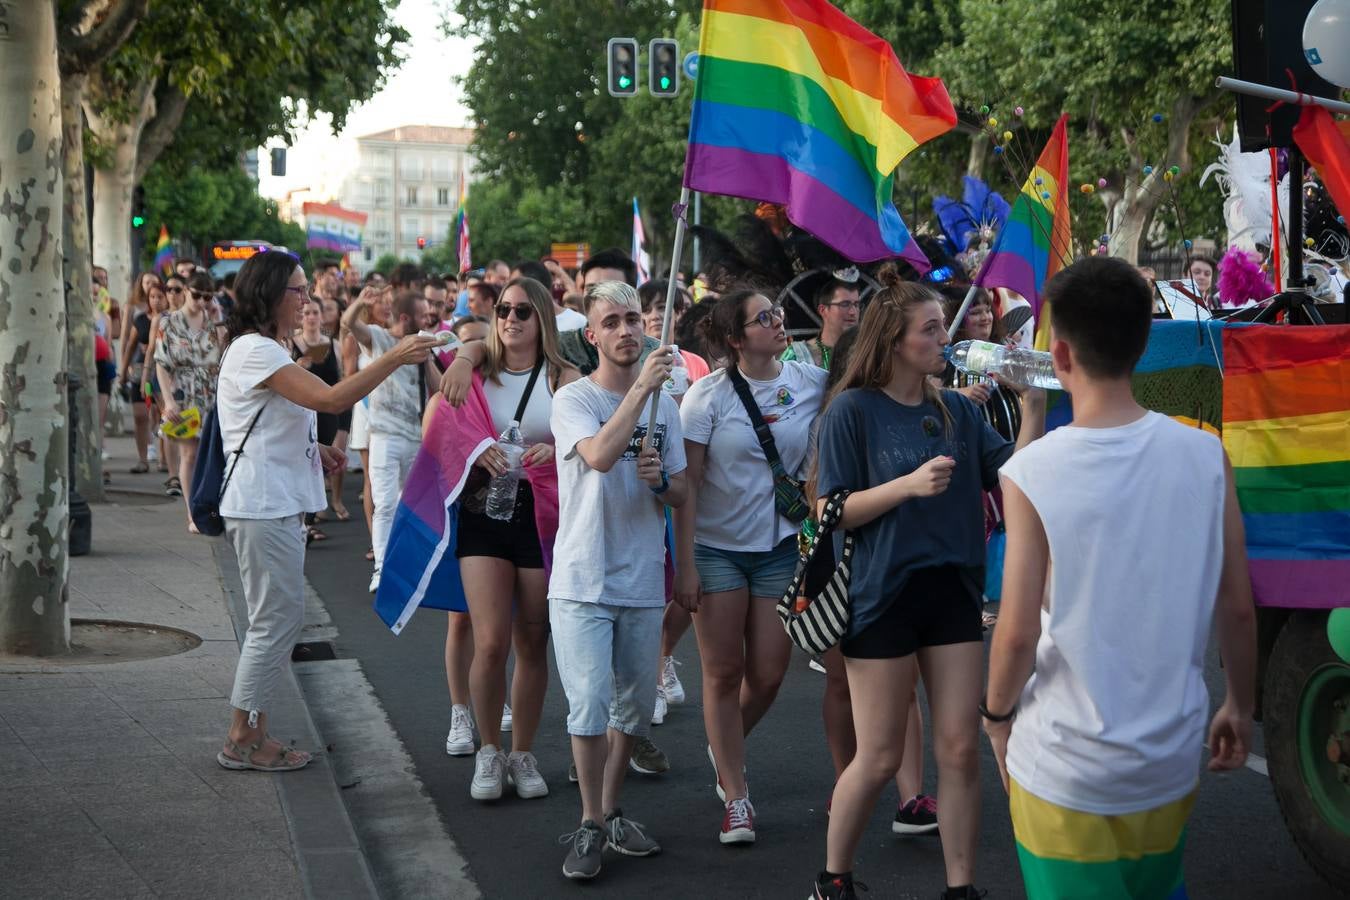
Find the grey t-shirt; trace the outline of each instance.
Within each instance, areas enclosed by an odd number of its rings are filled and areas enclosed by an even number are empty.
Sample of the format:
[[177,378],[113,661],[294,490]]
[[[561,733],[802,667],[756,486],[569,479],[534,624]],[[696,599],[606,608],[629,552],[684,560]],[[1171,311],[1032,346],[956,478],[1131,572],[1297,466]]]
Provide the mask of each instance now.
[[[585,377],[559,389],[552,400],[551,427],[555,441],[559,486],[559,523],[549,588],[549,597],[632,607],[660,607],[664,605],[665,525],[664,504],[637,475],[637,456],[647,431],[647,404],[625,452],[607,473],[592,469],[575,449],[578,443],[597,434],[624,399]],[[685,471],[686,463],[678,407],[670,396],[662,393],[653,443],[662,458],[664,471],[670,476]]]
[[[874,622],[903,590],[910,574],[917,569],[950,565],[964,568],[971,596],[951,598],[951,602],[978,602],[985,558],[985,547],[981,492],[998,485],[998,469],[1011,455],[1015,446],[992,429],[971,400],[951,390],[941,394],[953,421],[949,431],[941,411],[930,400],[913,407],[898,403],[876,388],[849,389],[836,398],[820,419],[818,437],[819,468],[818,492],[823,497],[837,490],[865,490],[911,473],[936,456],[951,456],[957,461],[948,489],[938,496],[909,499],[856,530],[850,594],[852,613],[848,636],[854,636]],[[842,552],[842,533],[836,533],[836,553]]]
[[[421,442],[421,417],[424,398],[419,397],[420,390],[419,367],[415,365],[405,365],[398,368],[371,392],[369,410],[369,430],[373,433],[400,436],[415,442]],[[394,348],[399,341],[380,325],[370,324],[371,356],[377,357]]]

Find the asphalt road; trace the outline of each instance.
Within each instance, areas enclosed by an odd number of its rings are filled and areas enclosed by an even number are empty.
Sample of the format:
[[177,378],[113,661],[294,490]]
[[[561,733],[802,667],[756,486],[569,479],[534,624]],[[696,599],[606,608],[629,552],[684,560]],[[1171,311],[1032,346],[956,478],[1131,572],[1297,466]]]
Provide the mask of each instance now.
[[[797,653],[776,703],[748,741],[747,758],[757,817],[758,844],[748,848],[724,848],[716,838],[722,815],[704,748],[697,649],[692,630],[676,653],[689,702],[674,709],[652,737],[672,758],[672,772],[660,777],[628,776],[623,804],[626,815],[646,825],[664,848],[659,856],[638,860],[607,854],[601,878],[585,886],[568,884],[559,871],[566,851],[556,839],[576,827],[581,804],[566,777],[570,754],[565,728],[566,700],[554,674],[535,751],[552,793],[546,798],[524,802],[510,793],[490,806],[469,798],[473,757],[451,758],[443,752],[450,711],[442,660],[446,616],[436,611],[420,610],[403,634],[395,638],[371,611],[368,564],[361,557],[368,543],[365,525],[355,517],[350,523],[324,523],[330,540],[312,546],[306,571],[338,629],[337,656],[359,660],[486,898],[564,897],[575,891],[591,897],[803,898],[824,859],[827,799],[833,776],[818,714],[824,679]],[[1205,775],[1189,830],[1186,865],[1191,898],[1334,898],[1342,895],[1325,885],[1302,860],[1284,828],[1268,779],[1251,768],[1221,776]],[[897,800],[893,785],[880,803],[859,850],[855,876],[869,885],[871,898],[939,897],[944,880],[938,839],[893,837],[889,826]],[[993,897],[1023,897],[1006,802],[986,744],[982,768],[983,804],[977,883]],[[1208,675],[1213,698],[1220,699],[1223,681],[1212,658]],[[356,513],[359,476],[348,479],[347,506]],[[936,787],[931,754],[925,770],[928,793]]]

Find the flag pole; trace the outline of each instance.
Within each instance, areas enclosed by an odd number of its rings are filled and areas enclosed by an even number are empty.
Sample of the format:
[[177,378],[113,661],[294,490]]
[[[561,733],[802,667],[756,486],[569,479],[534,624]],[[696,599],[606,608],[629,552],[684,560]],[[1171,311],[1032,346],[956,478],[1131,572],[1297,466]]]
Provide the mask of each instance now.
[[[662,329],[661,346],[668,346],[671,342],[676,293],[678,289],[677,280],[687,225],[686,211],[690,200],[690,189],[686,184],[682,189],[679,202],[676,209],[676,221],[671,264]],[[659,391],[652,395],[649,411],[647,434],[643,445],[649,444],[655,431],[660,395]]]
[[955,314],[948,331],[948,340],[953,340],[969,308],[972,304],[977,291],[979,290],[979,286],[972,284],[969,289],[961,305]]

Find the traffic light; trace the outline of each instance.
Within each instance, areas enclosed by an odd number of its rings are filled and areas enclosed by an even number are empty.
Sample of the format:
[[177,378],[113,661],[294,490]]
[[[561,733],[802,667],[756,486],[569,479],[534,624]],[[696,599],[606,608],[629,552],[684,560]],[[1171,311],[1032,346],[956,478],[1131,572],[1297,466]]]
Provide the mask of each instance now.
[[638,42],[632,38],[611,38],[607,43],[608,73],[607,85],[609,94],[616,97],[630,97],[636,95],[637,91],[636,71],[638,62]]
[[649,88],[651,95],[659,97],[674,97],[679,93],[680,69],[678,43],[675,39],[652,39],[649,43]]
[[427,242],[425,237],[418,236],[416,243],[419,250],[424,250]]
[[131,224],[133,229],[139,229],[143,227],[145,223],[144,189],[138,185],[133,191]]
[[283,177],[286,173],[286,147],[271,148],[271,175],[278,177]]

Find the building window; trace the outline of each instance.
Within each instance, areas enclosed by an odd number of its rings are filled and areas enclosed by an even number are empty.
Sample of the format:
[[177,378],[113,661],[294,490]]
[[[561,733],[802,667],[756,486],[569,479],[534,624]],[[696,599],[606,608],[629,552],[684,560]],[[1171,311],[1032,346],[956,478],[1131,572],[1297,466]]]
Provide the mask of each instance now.
[[448,206],[450,202],[450,189],[447,187],[441,187],[437,189],[437,206]]
[[389,202],[390,196],[390,182],[386,180],[379,180],[374,183],[374,202],[377,204],[385,204]]
[[421,220],[417,217],[404,217],[401,222],[401,229],[400,240],[403,242],[410,242],[414,241],[420,236],[421,228]]
[[409,186],[407,189],[407,198],[406,203],[410,206],[416,206],[418,203],[418,188],[415,186]]
[[420,180],[423,174],[421,157],[414,155],[405,154],[400,157],[399,172],[401,178],[406,179],[413,179]]

